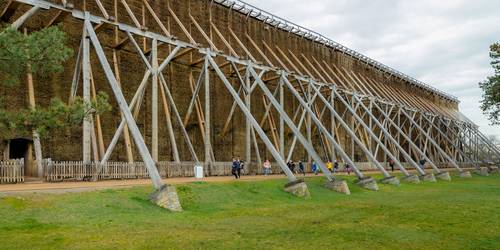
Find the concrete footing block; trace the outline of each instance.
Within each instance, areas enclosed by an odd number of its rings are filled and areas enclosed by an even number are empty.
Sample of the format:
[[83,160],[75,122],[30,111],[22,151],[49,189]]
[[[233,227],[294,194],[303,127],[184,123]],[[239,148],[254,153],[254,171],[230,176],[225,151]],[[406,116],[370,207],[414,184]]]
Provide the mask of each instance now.
[[386,184],[397,186],[400,186],[400,182],[399,179],[394,176],[391,176],[384,178],[380,180],[381,183]]
[[310,193],[306,184],[303,179],[299,179],[299,180],[294,181],[286,184],[284,189],[285,191],[294,195],[298,197],[310,197]]
[[415,184],[419,184],[420,182],[420,180],[418,176],[413,174],[412,175],[406,176],[401,179],[403,182]]
[[486,167],[480,167],[479,169],[475,171],[476,173],[477,174],[483,176],[489,176],[489,169]]
[[472,176],[470,172],[471,171],[465,171],[465,170],[459,173],[459,174],[461,178],[471,178]]
[[376,191],[380,190],[379,189],[376,180],[372,177],[365,177],[361,179],[357,179],[356,182],[359,186],[365,189]]
[[425,182],[436,182],[436,179],[433,173],[429,173],[424,175],[419,176],[420,180],[424,181]]
[[489,173],[491,174],[495,174],[500,173],[499,167],[495,166],[490,166],[489,169]]
[[158,190],[157,190],[150,195],[150,201],[155,204],[159,206],[167,209],[173,212],[180,212],[183,210],[178,196],[175,187],[170,185],[164,185]]
[[436,177],[436,178],[447,181],[451,181],[451,177],[449,173],[450,172],[443,172],[439,173],[435,175]]
[[332,181],[328,181],[325,183],[325,187],[329,189],[340,193],[344,193],[345,194],[350,195],[350,190],[345,180],[334,180]]

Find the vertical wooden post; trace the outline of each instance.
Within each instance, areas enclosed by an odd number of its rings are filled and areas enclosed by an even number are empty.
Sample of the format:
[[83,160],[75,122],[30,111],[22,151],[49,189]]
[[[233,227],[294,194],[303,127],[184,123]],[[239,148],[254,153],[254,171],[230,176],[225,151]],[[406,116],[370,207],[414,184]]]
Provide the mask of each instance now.
[[[90,42],[86,31],[84,31],[83,38],[83,59],[82,63],[83,79],[83,99],[85,104],[88,105],[90,102],[90,78],[91,80],[90,71]],[[91,132],[92,126],[90,117],[85,117],[83,123],[83,160],[84,164],[89,164],[91,161]]]
[[205,147],[205,163],[210,173],[211,157],[211,145],[210,141],[211,135],[211,122],[210,115],[211,117],[210,110],[210,76],[208,66],[209,62],[207,57],[204,64],[205,70],[205,82],[204,86],[205,92],[205,143],[204,141]]
[[[245,136],[246,134],[245,153],[245,157],[247,166],[250,166],[249,165],[251,161],[251,129],[252,129],[249,118],[247,116],[246,121],[246,125],[245,130],[246,128]],[[245,87],[246,91],[243,91],[246,93],[245,98],[245,102],[247,109],[251,111],[251,85],[249,72],[247,71],[245,75]]]
[[[284,129],[285,131],[284,124],[284,120],[283,115],[279,114],[280,118],[279,123],[279,148],[281,157],[285,159],[285,146]],[[279,83],[279,96],[280,104],[282,107],[286,107],[284,105],[284,90],[283,81],[281,77]]]
[[[334,138],[335,138],[335,125],[336,127],[335,121],[335,117],[332,111],[331,114],[330,118],[331,126],[331,133]],[[331,105],[334,109],[335,107],[335,96],[334,92],[335,90],[335,86],[333,86],[333,88],[331,91],[331,101],[330,99]],[[337,160],[336,155],[335,149],[333,146],[331,153],[331,161],[333,162]]]
[[[307,116],[307,124],[306,128],[307,132],[307,140],[310,145],[314,145],[312,143],[312,120],[311,115],[308,111]],[[307,101],[311,96],[311,88],[310,84],[308,84],[307,91],[307,97],[308,95]],[[307,161],[309,165],[312,165],[312,158],[310,154],[308,154],[308,156]],[[310,109],[311,107],[312,103],[308,103],[309,107]],[[301,84],[303,83],[298,83]]]
[[152,103],[152,141],[151,148],[152,157],[154,161],[158,162],[158,63],[157,44],[157,40],[153,38],[152,45],[152,66],[153,70],[152,81],[152,99],[151,97]]

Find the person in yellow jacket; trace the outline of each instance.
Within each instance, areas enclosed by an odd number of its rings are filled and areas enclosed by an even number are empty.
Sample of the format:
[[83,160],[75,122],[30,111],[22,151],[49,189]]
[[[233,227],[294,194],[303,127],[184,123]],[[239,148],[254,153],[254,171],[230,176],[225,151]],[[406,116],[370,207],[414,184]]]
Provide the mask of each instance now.
[[327,163],[326,162],[326,166],[330,172],[331,171],[333,170],[333,165],[331,161],[329,159]]

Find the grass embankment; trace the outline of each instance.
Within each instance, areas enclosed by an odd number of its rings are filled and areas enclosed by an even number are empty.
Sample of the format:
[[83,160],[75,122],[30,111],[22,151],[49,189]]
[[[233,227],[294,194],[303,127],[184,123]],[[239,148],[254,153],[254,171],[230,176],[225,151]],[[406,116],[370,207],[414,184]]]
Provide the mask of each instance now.
[[12,249],[51,248],[268,248],[335,248],[444,249],[482,249],[500,249],[500,175],[486,177],[475,176],[471,179],[460,179],[456,176],[452,182],[425,183],[418,185],[403,184],[400,188],[382,185],[379,192],[367,191],[350,184],[352,195],[347,196],[326,190],[322,186],[324,179],[320,177],[307,179],[312,198],[305,200],[294,197],[282,191],[286,180],[274,180],[254,182],[210,183],[195,183],[177,186],[185,212],[173,214],[152,205],[146,198],[151,189],[146,187],[78,193],[18,195],[0,198],[0,248]]

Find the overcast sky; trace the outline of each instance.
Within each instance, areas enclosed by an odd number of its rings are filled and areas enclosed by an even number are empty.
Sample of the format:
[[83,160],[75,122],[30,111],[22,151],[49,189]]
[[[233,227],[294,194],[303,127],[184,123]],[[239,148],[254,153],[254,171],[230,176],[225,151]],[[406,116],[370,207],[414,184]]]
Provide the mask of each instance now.
[[439,89],[458,97],[461,102],[460,111],[477,124],[484,133],[500,136],[500,126],[489,126],[489,122],[479,109],[481,94],[478,83],[493,73],[488,55],[489,45],[496,41],[500,41],[500,0],[477,0],[471,1],[457,0],[291,0],[245,0],[247,2],[276,15],[318,32],[350,48],[355,50]]

